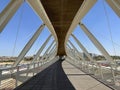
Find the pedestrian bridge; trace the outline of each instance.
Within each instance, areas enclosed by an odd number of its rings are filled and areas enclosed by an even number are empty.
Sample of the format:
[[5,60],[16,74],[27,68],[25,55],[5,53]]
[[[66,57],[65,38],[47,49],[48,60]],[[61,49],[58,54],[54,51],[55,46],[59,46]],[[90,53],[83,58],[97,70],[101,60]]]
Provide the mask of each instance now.
[[[15,14],[19,8],[23,3],[27,3],[39,17],[42,20],[43,24],[41,24],[34,34],[26,44],[22,50],[17,57],[15,61],[11,67],[0,68],[0,90],[56,90],[110,90],[119,90],[120,88],[120,71],[119,66],[116,62],[110,55],[107,51],[99,41],[91,32],[87,26],[83,22],[82,24],[82,20],[85,16],[99,0],[10,0],[10,1],[0,14],[0,35],[5,29],[5,28]],[[76,36],[72,33],[77,26],[78,24],[82,30],[89,39],[97,49],[101,52],[102,56],[104,56],[106,60],[105,62],[99,61],[95,59],[81,42]],[[40,35],[43,30],[44,30],[45,26],[49,29],[50,33],[46,40],[39,48],[39,49],[32,59],[33,60],[28,63],[24,63],[25,54],[26,55]],[[120,16],[120,1],[118,0],[103,0],[104,4],[106,2],[112,9],[119,18]],[[81,53],[79,50],[70,39],[70,37],[74,39],[74,40],[82,51]],[[45,48],[52,37],[54,39],[47,49]],[[43,50],[45,50],[44,54],[42,54]],[[23,62],[22,64],[20,63]]]

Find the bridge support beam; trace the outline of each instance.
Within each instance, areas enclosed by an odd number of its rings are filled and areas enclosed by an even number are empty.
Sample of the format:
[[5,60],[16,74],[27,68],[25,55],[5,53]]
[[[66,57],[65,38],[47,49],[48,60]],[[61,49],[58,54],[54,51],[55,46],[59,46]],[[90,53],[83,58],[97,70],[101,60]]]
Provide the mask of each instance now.
[[80,23],[79,24],[80,26],[84,32],[93,43],[103,55],[110,63],[113,63],[113,60],[108,53],[104,48],[99,42],[92,34],[85,26],[84,24]]
[[47,44],[52,36],[53,35],[49,35],[49,37],[47,39],[38,51],[33,60],[31,63],[34,63],[35,59],[36,61],[37,59]]
[[12,17],[21,5],[23,2],[23,0],[11,0],[10,2],[1,13],[0,16],[0,34],[4,28]]
[[74,58],[73,51],[72,47],[68,44],[67,43],[68,49],[66,46],[67,56],[73,59]]
[[32,46],[42,31],[45,26],[45,24],[44,24],[40,26],[38,30],[37,30],[33,36],[26,45],[21,52],[18,57],[16,61],[13,65],[13,67],[17,66],[26,54]]
[[55,54],[56,55],[57,54],[56,49],[56,43],[52,48],[49,53],[50,55],[51,56]]
[[56,56],[57,52],[56,47],[55,47],[49,57],[50,57],[52,58]]
[[27,1],[31,7],[43,21],[45,24],[49,29],[54,37],[56,42],[57,42],[57,46],[58,44],[57,40],[58,42],[58,40],[55,32],[50,20],[49,19],[46,13],[42,4],[40,0],[34,0],[34,3],[33,0],[27,0]]
[[40,60],[44,60],[42,59],[45,58],[48,52],[52,46],[54,44],[55,40],[53,40],[49,47],[47,49],[44,54]]
[[84,57],[80,54],[76,47],[74,46],[70,40],[68,41],[73,48],[74,48],[78,55],[78,57],[85,61]]
[[54,50],[56,45],[56,44],[52,46],[54,47],[51,47],[49,51],[46,53],[48,54],[52,53]]
[[118,0],[106,0],[106,1],[111,7],[120,18],[120,1]]
[[67,44],[67,48],[70,49],[72,48],[68,45],[70,44]]
[[[93,63],[96,64],[96,62],[92,57],[91,55],[90,57],[90,55],[86,49],[78,39],[72,34],[71,35],[77,43],[82,50],[89,59],[91,62],[92,60],[92,64]],[[94,71],[94,69],[93,64],[92,65],[93,73]],[[89,66],[88,65],[88,67],[89,67]]]
[[[84,63],[85,65],[85,59],[80,53],[70,40],[68,41],[73,48],[77,51],[77,55],[79,58],[79,60],[81,64],[82,70],[84,66],[83,64]],[[81,62],[80,60],[81,58]],[[78,63],[78,62],[77,61],[77,63]],[[83,63],[82,63],[82,62],[83,62]]]
[[70,45],[68,44],[67,43],[66,51],[69,57],[70,55],[72,58],[73,55],[71,53],[71,49],[72,49]]
[[50,50],[49,54],[51,55],[56,52],[56,47],[55,46]]
[[72,57],[73,58],[74,58],[73,51],[72,47],[68,44],[67,45],[68,48],[66,48],[68,56]]
[[52,46],[53,46],[54,47],[55,47],[55,44],[54,46],[53,45],[55,41],[55,39],[50,45],[47,50],[46,49],[45,55],[48,53]]
[[93,43],[103,55],[109,62],[111,65],[111,72],[113,76],[113,80],[115,84],[115,76],[112,64],[114,64],[114,62],[110,55],[108,53],[104,48],[99,42],[92,34],[85,26],[84,24],[80,23],[79,24],[80,26],[84,32]]
[[77,43],[82,50],[90,60],[91,61],[95,62],[94,61],[93,59],[85,48],[76,37],[72,34],[71,35]]
[[66,36],[65,43],[66,44],[68,40],[70,35],[71,35],[72,32],[80,21],[88,12],[93,6],[97,1],[98,0],[84,0],[83,4],[82,5],[78,11],[72,22],[70,27]]

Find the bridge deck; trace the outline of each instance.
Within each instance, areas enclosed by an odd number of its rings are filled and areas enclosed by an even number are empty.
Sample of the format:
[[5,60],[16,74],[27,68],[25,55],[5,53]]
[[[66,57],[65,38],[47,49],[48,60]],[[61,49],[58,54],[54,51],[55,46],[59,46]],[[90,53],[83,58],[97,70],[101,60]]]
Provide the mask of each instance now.
[[72,65],[65,61],[62,63],[62,66],[64,70],[67,75],[67,76],[71,82],[72,84],[75,88],[75,90],[111,90],[111,89],[100,82],[93,78],[87,74],[86,74],[77,68],[76,68]]
[[13,90],[112,90],[101,83],[97,81],[88,75],[87,75],[70,64],[65,61],[64,61],[61,66],[61,63],[63,61],[57,61],[57,62],[50,66],[50,67],[39,73],[35,76],[15,89]]
[[62,67],[61,62],[63,61],[57,61],[57,62],[50,66],[50,67],[39,73],[35,76],[26,82],[21,85],[15,89],[13,90],[75,90],[75,89],[70,82],[63,70]]

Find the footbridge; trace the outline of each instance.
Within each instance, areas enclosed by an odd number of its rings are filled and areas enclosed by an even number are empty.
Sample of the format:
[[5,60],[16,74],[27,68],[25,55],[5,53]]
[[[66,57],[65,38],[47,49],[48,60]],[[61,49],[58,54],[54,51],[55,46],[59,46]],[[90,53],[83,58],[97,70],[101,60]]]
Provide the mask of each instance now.
[[[24,3],[26,3],[31,7],[35,14],[37,14],[42,21],[42,23],[33,35],[25,45],[17,57],[13,64],[9,67],[0,68],[0,90],[56,90],[110,90],[120,90],[120,74],[119,65],[113,59],[104,47],[99,41],[92,33],[87,26],[87,25],[82,22],[82,20],[93,7],[100,0],[10,0],[8,4],[6,6],[0,13],[0,34],[2,34],[5,29],[5,28],[15,14],[22,5]],[[73,32],[74,30],[78,25],[84,33],[89,39],[106,60],[105,62],[99,61],[90,54],[90,53],[84,45]],[[47,38],[46,41],[39,45],[37,46],[40,46],[31,61],[27,62],[28,63],[24,62],[25,57],[28,52],[32,47],[35,42],[39,37],[42,32],[43,32],[46,26],[49,29],[50,33]],[[107,3],[117,16],[120,17],[120,1],[118,0],[101,0],[105,3]],[[52,38],[53,38],[52,42],[48,45],[48,44],[51,39]],[[74,43],[75,43],[79,46],[77,48]],[[69,38],[72,38],[75,42],[74,42]],[[80,48],[82,52],[81,53],[79,49],[78,48]],[[46,49],[47,44],[48,46]],[[46,34],[43,35],[46,36]],[[31,19],[30,22],[32,21]],[[35,24],[34,22],[33,25]]]

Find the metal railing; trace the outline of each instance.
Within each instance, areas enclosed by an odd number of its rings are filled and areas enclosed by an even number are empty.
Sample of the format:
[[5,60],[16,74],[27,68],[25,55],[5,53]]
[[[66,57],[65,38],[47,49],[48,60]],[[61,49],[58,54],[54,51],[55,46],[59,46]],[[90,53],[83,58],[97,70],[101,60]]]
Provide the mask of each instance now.
[[56,61],[60,59],[59,58],[57,55],[54,59],[54,57],[49,59],[50,60],[45,60],[45,61],[43,60],[42,62],[38,62],[30,64],[23,64],[16,67],[12,67],[1,69],[0,70],[0,90],[12,90],[16,87],[24,82],[30,78],[43,70],[48,67],[52,64],[56,62]]
[[[89,61],[77,60],[76,58],[68,57],[67,56],[66,60],[73,65],[82,71],[88,74],[97,80],[106,85],[114,90],[119,90],[120,86],[120,70],[119,68],[120,66],[112,65],[112,69],[111,66],[108,62],[108,64],[100,62],[95,62],[97,63]],[[113,73],[114,70],[114,75],[112,75]]]

